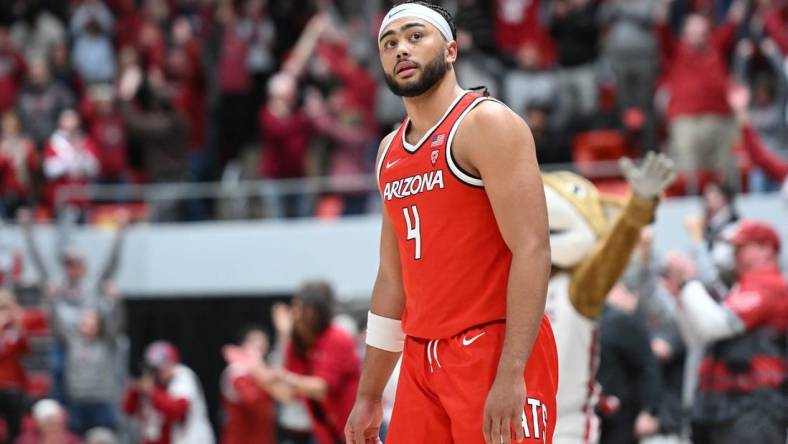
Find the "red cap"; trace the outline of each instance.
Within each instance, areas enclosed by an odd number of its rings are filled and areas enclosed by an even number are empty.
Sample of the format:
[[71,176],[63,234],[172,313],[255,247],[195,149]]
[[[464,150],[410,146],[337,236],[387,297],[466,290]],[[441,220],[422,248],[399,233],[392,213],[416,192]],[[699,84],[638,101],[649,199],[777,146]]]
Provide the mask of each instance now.
[[735,230],[728,240],[732,245],[742,245],[750,243],[759,243],[772,245],[779,252],[781,242],[778,234],[772,226],[768,223],[754,220],[744,220],[738,224]]

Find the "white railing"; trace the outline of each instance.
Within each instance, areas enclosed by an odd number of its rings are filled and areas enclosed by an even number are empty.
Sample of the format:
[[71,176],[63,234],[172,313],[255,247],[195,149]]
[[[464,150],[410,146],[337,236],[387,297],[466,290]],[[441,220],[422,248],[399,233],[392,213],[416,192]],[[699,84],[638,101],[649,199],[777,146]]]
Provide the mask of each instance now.
[[[301,198],[303,206],[308,207],[311,211],[301,211],[302,216],[312,216],[311,210],[319,197],[327,194],[346,195],[370,195],[370,202],[377,202],[374,196],[377,186],[374,174],[348,176],[329,176],[274,180],[225,180],[217,182],[188,182],[133,185],[106,185],[92,184],[84,186],[64,186],[59,189],[55,200],[57,210],[62,209],[70,202],[77,200],[92,202],[141,202],[155,209],[180,202],[211,201],[224,207],[222,218],[247,218],[252,215],[248,203],[257,199],[262,208],[262,217],[273,218],[283,217],[282,198],[291,196]],[[617,161],[600,161],[581,165],[581,174],[590,179],[605,177],[617,177],[620,173]],[[578,171],[576,164],[544,164],[541,169],[546,172],[560,170]],[[369,211],[375,210],[377,205],[368,205]]]

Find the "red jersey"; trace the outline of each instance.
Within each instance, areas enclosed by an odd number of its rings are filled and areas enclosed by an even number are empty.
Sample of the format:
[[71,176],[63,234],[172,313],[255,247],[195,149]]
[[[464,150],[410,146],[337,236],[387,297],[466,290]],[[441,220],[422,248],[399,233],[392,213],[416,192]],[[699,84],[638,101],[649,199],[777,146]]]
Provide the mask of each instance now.
[[737,283],[722,303],[740,318],[748,331],[764,326],[768,326],[781,333],[788,332],[788,282],[776,266],[769,266],[750,271],[741,275]]
[[380,157],[378,165],[379,188],[398,240],[406,302],[402,320],[403,330],[408,335],[423,338],[447,338],[472,327],[505,318],[508,277],[512,255],[501,235],[481,179],[462,170],[451,155],[451,144],[462,119],[477,105],[488,98],[474,92],[466,92],[455,99],[443,116],[414,146],[404,139],[410,120],[405,120]]
[[186,417],[189,406],[188,400],[181,398],[176,398],[167,393],[164,389],[156,388],[148,399],[133,387],[129,387],[124,394],[122,402],[122,410],[128,415],[137,415],[140,422],[141,436],[139,442],[146,444],[170,444],[172,440],[172,430],[175,424]]
[[22,331],[11,326],[6,326],[0,332],[0,390],[25,390],[27,381],[22,364],[22,357],[30,351],[29,344],[27,338]]
[[[788,282],[776,266],[770,266],[743,273],[722,304],[738,317],[744,325],[746,332],[736,338],[739,349],[747,351],[738,355],[739,362],[734,366],[718,348],[706,356],[699,369],[700,376],[699,387],[702,392],[732,393],[739,392],[750,393],[759,389],[775,390],[785,386],[788,376],[788,365],[783,357],[784,345],[778,338],[785,338],[788,328]],[[768,332],[764,337],[758,334],[764,330]],[[741,362],[747,362],[743,368]]]
[[332,325],[318,336],[304,358],[298,355],[290,343],[286,350],[284,366],[288,370],[297,374],[319,377],[328,384],[328,394],[323,401],[304,400],[312,419],[314,436],[319,444],[333,444],[342,436],[344,428],[355,401],[360,377],[360,360],[356,351],[354,339],[345,330]]
[[221,444],[273,444],[275,440],[275,433],[274,402],[266,391],[244,370],[231,365],[222,374],[221,390],[227,417],[221,440]]

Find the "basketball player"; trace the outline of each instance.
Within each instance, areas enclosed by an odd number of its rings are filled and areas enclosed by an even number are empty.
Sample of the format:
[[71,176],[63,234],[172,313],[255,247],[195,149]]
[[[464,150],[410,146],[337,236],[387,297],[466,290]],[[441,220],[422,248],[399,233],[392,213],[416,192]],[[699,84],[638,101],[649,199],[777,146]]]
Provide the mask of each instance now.
[[401,353],[403,358],[387,444],[452,443],[471,444],[531,441],[551,443],[556,416],[557,360],[553,334],[544,310],[550,263],[548,231],[544,194],[532,136],[524,121],[500,102],[459,87],[452,65],[458,56],[452,17],[443,9],[420,1],[397,5],[386,14],[379,33],[379,52],[387,83],[394,93],[403,97],[408,116],[399,129],[382,140],[377,162],[379,186],[384,203],[379,270],[373,292],[368,322],[367,353],[355,406],[344,430],[348,444],[377,443],[381,417],[381,393]]

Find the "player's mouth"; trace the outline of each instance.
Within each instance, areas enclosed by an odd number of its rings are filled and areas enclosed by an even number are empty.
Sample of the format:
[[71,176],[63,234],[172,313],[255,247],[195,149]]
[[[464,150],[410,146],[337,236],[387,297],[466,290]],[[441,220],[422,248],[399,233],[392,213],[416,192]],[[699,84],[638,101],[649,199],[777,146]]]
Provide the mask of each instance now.
[[395,73],[398,77],[403,78],[408,78],[414,75],[418,66],[415,62],[409,61],[403,61],[398,63],[395,67]]

